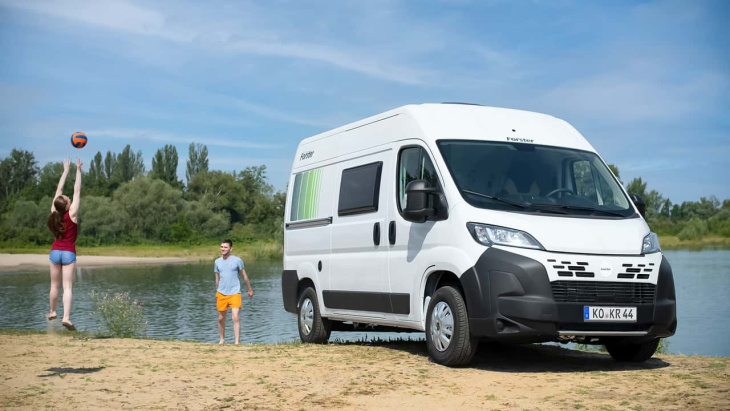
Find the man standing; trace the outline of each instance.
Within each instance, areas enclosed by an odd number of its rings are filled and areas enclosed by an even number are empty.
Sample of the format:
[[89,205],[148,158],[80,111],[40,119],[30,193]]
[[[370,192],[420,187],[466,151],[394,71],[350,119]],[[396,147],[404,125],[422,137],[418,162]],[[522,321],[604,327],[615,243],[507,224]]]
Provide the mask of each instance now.
[[220,340],[219,344],[224,344],[225,324],[227,309],[231,307],[234,330],[235,344],[239,344],[240,338],[240,332],[239,311],[242,305],[242,300],[240,288],[239,273],[241,274],[248,288],[248,295],[251,299],[254,294],[245,270],[243,260],[236,256],[231,254],[232,248],[232,240],[226,239],[221,242],[220,247],[221,257],[215,260],[214,270],[216,279],[216,296],[218,315],[218,321]]

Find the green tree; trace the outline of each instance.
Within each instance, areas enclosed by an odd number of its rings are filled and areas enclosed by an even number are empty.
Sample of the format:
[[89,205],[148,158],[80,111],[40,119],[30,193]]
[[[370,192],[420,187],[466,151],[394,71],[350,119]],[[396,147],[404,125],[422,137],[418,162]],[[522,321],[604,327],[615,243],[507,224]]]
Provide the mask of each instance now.
[[696,217],[689,220],[682,230],[677,235],[680,240],[698,240],[702,238],[707,233],[708,229],[707,222]]
[[162,180],[174,187],[182,188],[182,183],[177,179],[178,155],[175,145],[165,145],[162,149],[158,149],[152,160],[152,169],[150,173],[150,177]]
[[48,206],[39,206],[36,202],[27,200],[19,200],[15,202],[13,207],[9,213],[3,223],[2,232],[2,239],[20,244],[50,244],[54,238],[46,226],[46,220],[50,212],[50,208],[51,200],[49,196],[41,200],[41,204],[47,204]]
[[[41,169],[39,174],[38,183],[29,195],[30,198],[37,201],[44,197],[52,196],[55,193],[58,183],[63,172],[63,162],[49,162]],[[72,165],[67,176],[63,189],[63,193],[71,197],[73,192],[73,186],[75,179],[75,165]],[[48,206],[50,210],[50,201]]]
[[189,147],[189,157],[186,166],[186,180],[188,185],[195,175],[208,172],[209,163],[208,158],[208,150],[206,146],[201,144],[191,143]]
[[660,216],[663,218],[669,219],[671,216],[671,212],[673,208],[673,206],[671,200],[667,199],[665,199],[661,207]]
[[643,181],[641,177],[633,179],[626,187],[627,191],[632,194],[636,194],[642,197],[646,204],[646,217],[647,221],[656,219],[660,214],[661,209],[665,202],[663,196],[658,192],[656,190],[646,191],[647,183]]
[[112,151],[107,151],[106,155],[104,160],[103,167],[104,176],[106,180],[111,180],[115,173],[116,165],[116,155],[111,152]]
[[145,169],[141,151],[139,151],[135,154],[131,149],[131,145],[126,145],[122,152],[116,156],[116,161],[112,178],[116,184],[121,184],[132,180],[136,177],[144,174]]
[[128,227],[130,220],[129,214],[122,208],[120,204],[108,197],[90,196],[85,196],[83,200],[83,205],[80,209],[79,214],[79,221],[83,223],[79,225],[79,235],[85,242],[89,242],[96,245],[101,244],[113,244],[121,242],[125,237],[125,233]]
[[203,200],[210,203],[214,211],[220,211],[224,210],[229,213],[233,222],[242,222],[245,215],[246,205],[243,200],[249,195],[245,191],[243,184],[238,184],[233,175],[220,171],[212,171],[207,173],[202,173],[195,175],[188,185],[188,195],[191,200]]
[[230,214],[225,210],[217,212],[212,210],[212,204],[205,200],[201,201],[190,201],[186,202],[180,216],[179,221],[185,221],[190,228],[204,237],[219,236],[230,230]]
[[708,198],[702,196],[698,202],[683,202],[681,206],[681,213],[683,217],[688,219],[697,218],[701,220],[706,220],[719,212],[720,202],[715,196]]
[[2,177],[0,195],[0,199],[4,200],[11,195],[17,193],[26,188],[35,186],[37,177],[39,173],[39,168],[32,152],[22,150],[12,149],[10,156],[4,159],[0,165],[0,177]]
[[171,232],[171,225],[177,220],[177,216],[182,208],[181,192],[163,181],[141,177],[123,184],[114,192],[114,200],[119,203],[122,209],[129,217],[128,226],[131,232],[147,239],[156,239],[166,240],[170,238]]
[[251,223],[260,222],[264,213],[257,211],[257,204],[260,204],[258,208],[266,207],[265,203],[269,202],[273,191],[273,187],[267,183],[266,174],[266,165],[252,166],[246,168],[237,175],[237,182],[243,189],[244,194],[241,200],[243,218],[239,221],[246,223]]
[[83,179],[85,191],[87,193],[99,195],[108,195],[107,186],[107,179],[104,170],[104,162],[101,152],[97,152],[87,168],[88,170]]

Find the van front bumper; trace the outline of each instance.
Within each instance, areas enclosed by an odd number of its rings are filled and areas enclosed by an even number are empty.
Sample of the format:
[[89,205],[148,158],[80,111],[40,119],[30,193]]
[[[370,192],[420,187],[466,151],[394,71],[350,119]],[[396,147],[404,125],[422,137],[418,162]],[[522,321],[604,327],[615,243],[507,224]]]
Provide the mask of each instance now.
[[[461,277],[469,318],[470,332],[473,336],[514,343],[525,343],[550,341],[569,336],[597,338],[601,340],[629,338],[634,342],[673,335],[676,330],[676,300],[673,277],[670,265],[663,256],[656,285],[631,281],[610,284],[584,281],[561,281],[551,284],[543,264],[533,259],[496,248],[490,248],[482,254],[475,266],[465,272]],[[585,306],[618,307],[637,307],[637,322],[584,322],[583,315]],[[585,289],[590,295],[592,284],[603,286],[615,285],[617,295],[603,294],[594,301],[589,302],[580,293]],[[553,289],[560,286],[568,287],[576,298],[567,298],[581,302],[557,301]],[[643,293],[648,290],[654,293],[654,298],[631,300],[632,293],[639,294],[639,287]]]

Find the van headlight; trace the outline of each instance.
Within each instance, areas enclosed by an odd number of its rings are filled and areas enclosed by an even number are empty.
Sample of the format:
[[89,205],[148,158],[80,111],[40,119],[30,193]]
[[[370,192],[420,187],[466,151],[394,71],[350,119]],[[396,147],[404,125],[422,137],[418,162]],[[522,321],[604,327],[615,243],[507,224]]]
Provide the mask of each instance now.
[[658,237],[655,233],[651,232],[646,236],[644,237],[643,241],[642,250],[642,254],[646,254],[653,253],[661,251],[659,242]]
[[488,246],[499,245],[544,250],[544,247],[534,238],[529,234],[523,231],[502,227],[483,224],[472,223],[468,223],[467,227],[474,239],[481,244]]

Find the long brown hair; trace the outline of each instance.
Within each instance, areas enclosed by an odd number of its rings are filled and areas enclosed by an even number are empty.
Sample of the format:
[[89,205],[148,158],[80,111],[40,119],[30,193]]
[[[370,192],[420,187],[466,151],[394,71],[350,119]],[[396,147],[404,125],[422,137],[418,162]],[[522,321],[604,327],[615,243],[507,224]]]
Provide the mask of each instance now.
[[58,196],[54,201],[53,205],[55,209],[52,212],[47,219],[47,225],[49,229],[53,234],[56,239],[61,239],[63,236],[65,231],[65,227],[63,219],[66,209],[66,199],[62,196]]

